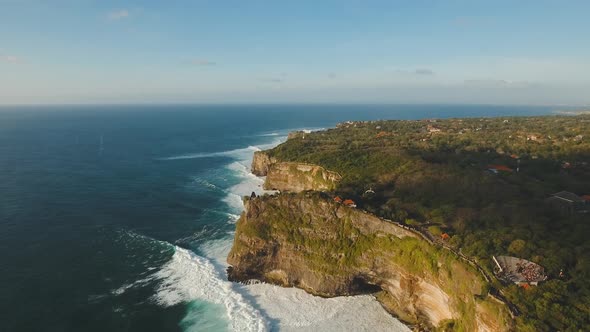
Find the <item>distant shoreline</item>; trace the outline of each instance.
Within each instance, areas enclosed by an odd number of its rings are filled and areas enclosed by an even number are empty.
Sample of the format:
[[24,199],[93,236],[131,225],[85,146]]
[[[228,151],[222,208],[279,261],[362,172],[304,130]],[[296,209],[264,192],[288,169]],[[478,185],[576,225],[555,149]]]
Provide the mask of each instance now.
[[553,111],[553,113],[563,115],[577,115],[590,114],[590,109],[586,109],[588,110],[569,110],[571,111],[565,110],[557,110]]

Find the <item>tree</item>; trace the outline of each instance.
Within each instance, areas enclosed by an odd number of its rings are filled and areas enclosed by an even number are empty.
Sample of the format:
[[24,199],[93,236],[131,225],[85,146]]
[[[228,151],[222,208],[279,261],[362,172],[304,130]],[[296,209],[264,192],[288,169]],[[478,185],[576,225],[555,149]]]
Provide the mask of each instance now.
[[517,239],[513,241],[509,244],[508,251],[512,254],[518,255],[522,255],[523,252],[526,246],[526,241],[525,241],[521,239]]

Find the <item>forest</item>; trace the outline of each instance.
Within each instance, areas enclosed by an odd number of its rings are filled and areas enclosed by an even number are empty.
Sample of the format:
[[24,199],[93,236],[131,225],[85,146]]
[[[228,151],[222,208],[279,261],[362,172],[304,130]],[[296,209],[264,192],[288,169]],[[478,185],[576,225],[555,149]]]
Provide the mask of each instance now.
[[492,255],[506,255],[520,257],[537,263],[545,268],[549,279],[535,287],[521,287],[496,280],[490,287],[498,288],[519,309],[520,315],[516,318],[520,331],[590,331],[590,243],[585,239],[590,233],[590,213],[564,209],[549,203],[548,199],[555,193],[566,191],[579,196],[586,206],[590,204],[590,115],[560,116],[411,120],[397,121],[343,122],[333,129],[318,132],[293,134],[288,141],[269,151],[269,155],[280,160],[312,163],[340,173],[344,177],[332,194],[355,201],[358,207],[382,217],[417,227],[441,239],[445,244],[474,259],[491,274],[493,269]]

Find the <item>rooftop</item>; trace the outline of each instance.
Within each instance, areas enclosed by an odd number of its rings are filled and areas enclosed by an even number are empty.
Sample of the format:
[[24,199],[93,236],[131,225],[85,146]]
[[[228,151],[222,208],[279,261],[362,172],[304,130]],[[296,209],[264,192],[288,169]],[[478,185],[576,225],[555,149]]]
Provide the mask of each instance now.
[[547,279],[543,267],[533,262],[520,258],[508,256],[492,256],[497,266],[496,265],[495,273],[497,277],[503,280],[519,284],[522,283],[530,283],[534,284]]
[[552,195],[552,196],[566,201],[573,202],[584,202],[584,199],[577,195],[573,193],[566,191],[562,191]]

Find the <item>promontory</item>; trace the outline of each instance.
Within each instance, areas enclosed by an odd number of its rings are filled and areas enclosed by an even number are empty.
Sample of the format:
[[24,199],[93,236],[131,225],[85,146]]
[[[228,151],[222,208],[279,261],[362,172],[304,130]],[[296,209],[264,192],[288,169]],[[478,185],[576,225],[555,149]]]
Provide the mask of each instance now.
[[244,198],[245,210],[237,223],[234,243],[228,258],[230,280],[245,282],[253,279],[289,287],[298,287],[312,294],[325,297],[372,293],[386,310],[417,330],[440,331],[590,331],[590,245],[586,238],[590,232],[590,115],[573,116],[517,117],[397,121],[345,122],[332,129],[309,133],[292,133],[286,142],[270,150],[255,153],[251,172],[266,177],[264,187],[277,193]]

